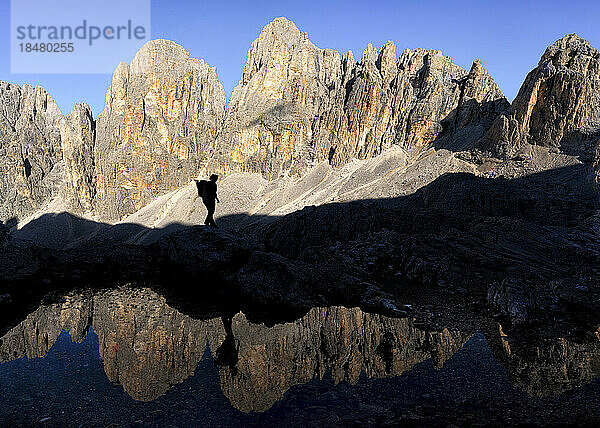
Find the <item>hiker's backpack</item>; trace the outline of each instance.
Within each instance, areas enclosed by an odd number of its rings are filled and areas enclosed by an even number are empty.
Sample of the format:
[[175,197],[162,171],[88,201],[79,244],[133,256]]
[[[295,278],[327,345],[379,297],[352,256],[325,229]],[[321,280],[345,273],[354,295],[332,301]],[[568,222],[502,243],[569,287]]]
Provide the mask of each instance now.
[[198,192],[198,196],[202,198],[206,198],[209,197],[209,187],[210,183],[208,181],[204,180],[198,180],[200,181],[196,181],[196,184]]

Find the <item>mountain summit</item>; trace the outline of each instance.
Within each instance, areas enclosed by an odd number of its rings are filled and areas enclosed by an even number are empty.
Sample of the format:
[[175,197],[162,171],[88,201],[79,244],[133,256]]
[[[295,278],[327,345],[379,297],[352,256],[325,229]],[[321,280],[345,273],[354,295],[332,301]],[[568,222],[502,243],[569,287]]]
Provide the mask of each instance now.
[[538,66],[528,74],[512,105],[510,115],[499,117],[485,139],[488,146],[496,155],[512,155],[526,143],[534,145],[559,149],[565,153],[579,156],[589,161],[592,156],[600,134],[600,54],[590,43],[573,33],[562,38],[546,49],[539,62]]
[[121,63],[113,75],[112,84],[107,92],[105,109],[98,117],[95,143],[97,182],[96,208],[103,218],[117,220],[143,207],[160,194],[176,189],[196,177],[209,153],[222,121],[226,100],[225,92],[217,76],[216,69],[208,65],[202,60],[193,59],[179,44],[165,40],[154,40],[145,44],[135,56],[131,64]]
[[312,165],[325,160],[334,166],[340,166],[355,158],[368,159],[395,145],[415,154],[429,144],[465,146],[481,137],[494,119],[508,108],[508,103],[495,83],[478,61],[470,73],[455,64],[438,51],[418,49],[404,51],[399,59],[396,55],[394,42],[390,42],[378,50],[369,44],[359,63],[355,61],[351,52],[344,57],[335,50],[318,48],[290,20],[278,18],[266,26],[250,47],[242,78],[233,93],[226,112],[223,126],[216,143],[216,155],[210,166],[223,172],[240,171],[258,172],[270,179],[285,173],[300,176]]

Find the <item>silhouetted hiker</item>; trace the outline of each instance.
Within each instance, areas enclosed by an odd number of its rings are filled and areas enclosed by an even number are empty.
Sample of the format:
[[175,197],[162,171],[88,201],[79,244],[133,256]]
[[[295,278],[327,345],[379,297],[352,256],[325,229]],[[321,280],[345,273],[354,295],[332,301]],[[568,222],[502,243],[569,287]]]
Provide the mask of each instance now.
[[215,221],[213,217],[215,210],[215,201],[220,202],[217,195],[217,186],[216,182],[218,179],[218,175],[214,174],[210,176],[210,181],[204,180],[196,181],[196,184],[198,192],[198,196],[201,197],[204,204],[207,209],[208,213],[204,224],[216,227]]

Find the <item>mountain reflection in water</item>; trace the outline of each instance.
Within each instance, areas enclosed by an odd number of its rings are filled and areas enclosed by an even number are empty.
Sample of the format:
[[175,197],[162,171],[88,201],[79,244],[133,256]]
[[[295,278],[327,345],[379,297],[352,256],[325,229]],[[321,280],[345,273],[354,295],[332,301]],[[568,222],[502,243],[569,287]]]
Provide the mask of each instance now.
[[[357,308],[333,307],[313,308],[297,321],[269,326],[250,322],[243,313],[208,319],[194,319],[169,306],[164,298],[149,289],[123,289],[67,295],[61,302],[41,306],[3,336],[0,343],[0,364],[23,358],[32,359],[45,356],[65,329],[75,343],[84,341],[91,325],[98,338],[98,350],[106,376],[111,382],[120,384],[128,395],[138,401],[152,401],[192,376],[206,352],[210,352],[217,371],[221,390],[235,409],[244,412],[263,412],[268,410],[294,386],[308,383],[315,379],[333,378],[334,385],[344,380],[353,386],[363,376],[370,378],[398,377],[424,361],[430,360],[439,369],[473,336],[456,330],[426,331],[417,327],[412,318],[393,318],[364,312]],[[522,342],[512,343],[498,324],[484,333],[494,356],[506,369],[511,383],[531,396],[552,396],[592,381],[600,371],[600,348],[598,339],[582,344],[574,344],[562,338],[550,340],[527,347]]]
[[[343,380],[355,383],[362,372],[371,377],[397,376],[430,357],[438,367],[466,342],[467,337],[446,329],[438,333],[428,333],[414,327],[409,319],[399,319],[364,313],[358,308],[329,307],[312,309],[298,321],[267,327],[249,322],[242,312],[234,316],[230,325],[237,363],[234,367],[217,359],[223,392],[235,407],[243,411],[265,411],[293,385],[307,382],[316,377],[322,378],[329,369],[336,383]],[[208,346],[214,358],[226,338],[226,328],[222,317],[197,321],[168,306],[165,299],[148,289],[121,289],[94,294],[67,296],[64,302],[42,306],[4,336],[0,348],[0,361],[4,362],[23,357],[36,358],[45,356],[63,330],[69,331],[73,341],[80,342],[85,338],[89,322],[98,336],[100,356],[108,379],[121,385],[132,398],[143,401],[154,400],[174,385],[191,376]]]

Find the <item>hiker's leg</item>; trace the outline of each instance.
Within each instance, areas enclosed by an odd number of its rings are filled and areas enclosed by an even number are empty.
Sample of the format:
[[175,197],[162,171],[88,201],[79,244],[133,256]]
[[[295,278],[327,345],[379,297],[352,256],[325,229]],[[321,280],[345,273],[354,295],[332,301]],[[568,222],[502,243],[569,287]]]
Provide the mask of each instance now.
[[206,203],[207,213],[207,219],[205,224],[213,226],[215,225],[214,216],[213,218],[216,206],[215,208],[215,202],[213,201],[207,201]]
[[203,198],[202,197],[202,201],[208,213],[205,219],[204,223],[205,225],[209,225],[210,221],[210,216],[209,201]]
[[216,224],[214,218],[214,210],[215,209],[211,210],[209,216],[210,214],[210,225],[212,226],[216,226]]

